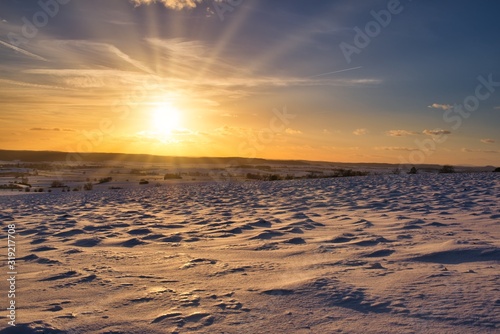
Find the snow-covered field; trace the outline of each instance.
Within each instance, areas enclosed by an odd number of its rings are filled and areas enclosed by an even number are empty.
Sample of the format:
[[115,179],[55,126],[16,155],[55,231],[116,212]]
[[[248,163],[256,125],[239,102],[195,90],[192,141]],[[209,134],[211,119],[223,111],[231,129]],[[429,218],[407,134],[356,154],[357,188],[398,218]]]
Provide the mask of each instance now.
[[[1,310],[7,308],[7,225],[16,224],[16,325],[0,333],[49,333],[71,333],[457,333],[499,333],[500,328],[500,177],[497,173],[439,175],[393,175],[292,181],[169,185],[165,186],[117,190],[98,189],[90,192],[28,194],[0,197],[1,247],[2,270],[0,277]],[[2,311],[0,328],[7,327],[8,311]]]

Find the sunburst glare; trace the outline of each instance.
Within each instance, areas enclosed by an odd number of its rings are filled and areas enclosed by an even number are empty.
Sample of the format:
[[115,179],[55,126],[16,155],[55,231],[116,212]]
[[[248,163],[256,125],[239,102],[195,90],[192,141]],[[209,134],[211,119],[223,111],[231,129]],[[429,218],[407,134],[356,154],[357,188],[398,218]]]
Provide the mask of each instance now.
[[167,101],[162,103],[158,104],[152,109],[151,118],[151,129],[157,136],[162,137],[170,137],[175,130],[181,130],[182,124],[182,119],[181,114],[177,108]]

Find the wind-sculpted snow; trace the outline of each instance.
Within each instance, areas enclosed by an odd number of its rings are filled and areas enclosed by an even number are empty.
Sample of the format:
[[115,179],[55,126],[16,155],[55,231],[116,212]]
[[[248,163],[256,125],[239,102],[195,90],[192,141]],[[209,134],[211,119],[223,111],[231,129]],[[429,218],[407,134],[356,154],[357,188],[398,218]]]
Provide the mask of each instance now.
[[[18,332],[26,333],[96,333],[476,333],[492,333],[500,331],[500,178],[495,173],[440,175],[399,175],[271,182],[192,184],[84,192],[32,194],[0,197],[0,220],[4,232],[10,223],[16,226],[18,281],[17,302]],[[7,253],[6,233],[2,233],[2,257]],[[1,328],[9,322],[4,311]],[[8,327],[0,333],[14,333]]]

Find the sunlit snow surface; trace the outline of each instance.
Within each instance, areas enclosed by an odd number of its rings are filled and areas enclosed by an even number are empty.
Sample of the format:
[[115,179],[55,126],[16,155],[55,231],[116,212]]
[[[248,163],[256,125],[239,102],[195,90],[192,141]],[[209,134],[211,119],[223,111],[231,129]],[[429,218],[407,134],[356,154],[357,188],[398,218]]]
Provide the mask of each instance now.
[[[493,173],[442,175],[395,175],[295,181],[198,184],[84,192],[32,194],[0,197],[2,233],[2,261],[5,265],[7,224],[15,224],[17,233],[17,321],[30,333],[43,328],[63,333],[436,333],[494,333],[500,330],[500,175]],[[8,292],[6,280],[1,278],[1,294]],[[8,322],[5,310],[0,320],[2,329]]]

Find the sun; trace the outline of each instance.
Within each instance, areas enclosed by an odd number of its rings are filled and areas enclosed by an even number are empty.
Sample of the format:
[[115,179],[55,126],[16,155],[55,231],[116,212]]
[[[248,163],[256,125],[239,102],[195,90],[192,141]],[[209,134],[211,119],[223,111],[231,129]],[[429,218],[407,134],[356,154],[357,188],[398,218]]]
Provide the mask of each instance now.
[[182,125],[181,118],[181,113],[173,106],[169,103],[161,103],[156,106],[152,111],[151,123],[151,127],[154,131],[156,133],[160,135],[167,136],[171,135],[174,130],[180,130]]

